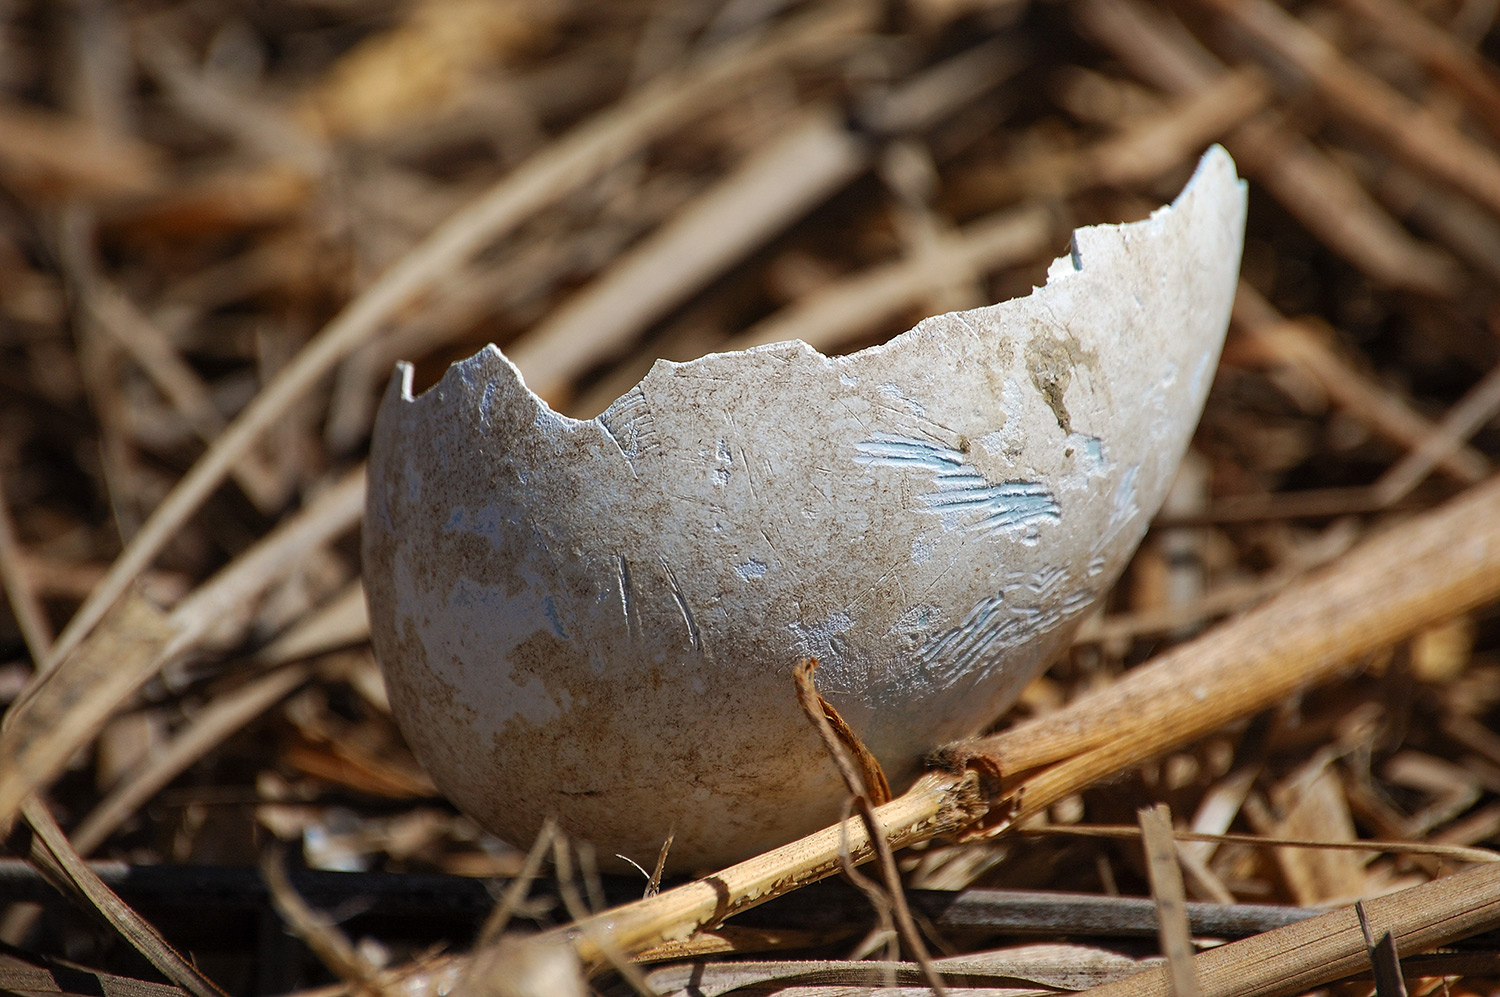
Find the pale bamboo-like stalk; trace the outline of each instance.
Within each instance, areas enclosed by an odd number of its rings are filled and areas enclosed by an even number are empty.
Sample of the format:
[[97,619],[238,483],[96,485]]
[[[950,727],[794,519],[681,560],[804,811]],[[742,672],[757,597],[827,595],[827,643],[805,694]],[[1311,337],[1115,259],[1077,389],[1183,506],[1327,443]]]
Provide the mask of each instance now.
[[[564,929],[586,967],[602,965],[606,946],[629,955],[667,940],[684,938],[701,927],[712,924],[839,871],[841,847],[856,865],[875,857],[862,820],[857,816],[691,883],[637,903],[606,912]],[[876,809],[875,816],[893,850],[955,832],[981,817],[985,809],[977,776],[928,773],[899,798]]]
[[1092,783],[1273,705],[1299,688],[1330,679],[1353,662],[1427,626],[1500,598],[1500,479],[1491,479],[1438,508],[1364,542],[1331,566],[1290,585],[1280,596],[1135,670],[1116,683],[1058,711],[987,738],[946,749],[951,764],[972,757],[1013,776],[1051,765],[1024,777],[1015,790],[1019,816],[1037,812]]
[[[497,977],[505,975],[509,962],[526,962],[532,953],[558,950],[561,942],[570,945],[587,972],[605,967],[611,957],[628,957],[664,942],[687,938],[694,932],[837,872],[842,867],[841,848],[856,865],[875,856],[862,819],[858,816],[732,866],[713,875],[523,941],[528,950],[492,966]],[[905,794],[873,811],[888,843],[894,849],[958,831],[980,818],[986,810],[977,775],[933,772],[923,775]],[[465,980],[462,993],[512,992],[498,987],[498,979],[474,979],[475,973]],[[482,955],[475,958],[476,967],[489,962]]]

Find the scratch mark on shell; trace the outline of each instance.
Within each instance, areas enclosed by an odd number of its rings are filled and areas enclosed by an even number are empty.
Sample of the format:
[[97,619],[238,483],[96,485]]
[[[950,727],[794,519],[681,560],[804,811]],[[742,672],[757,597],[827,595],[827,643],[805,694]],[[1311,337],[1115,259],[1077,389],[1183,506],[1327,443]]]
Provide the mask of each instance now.
[[563,625],[553,597],[549,595],[543,599],[543,608],[544,614],[551,624],[553,630],[558,637],[565,639],[571,639]]
[[679,583],[677,578],[664,557],[658,557],[667,577],[670,591],[684,622],[691,644],[695,651],[701,651],[702,647],[700,633],[694,616]]
[[759,502],[759,496],[754,473],[749,455],[742,447],[740,453],[740,459],[745,468],[748,485],[750,491],[753,499]]
[[491,423],[493,406],[496,386],[494,381],[489,381],[485,385],[481,398],[479,409],[482,423],[487,426]]
[[634,595],[628,562],[623,555],[615,555],[616,579],[620,598],[622,613],[626,620],[628,628],[633,635],[636,630],[636,624],[637,618],[634,603]]
[[596,419],[620,450],[634,473],[635,460],[659,445],[660,441],[650,406],[641,389],[637,386],[622,396]]
[[948,685],[962,676],[987,674],[998,665],[1007,652],[1050,632],[1088,608],[1095,598],[1095,589],[1087,584],[1078,587],[1067,569],[1057,567],[1041,573],[1009,572],[999,591],[975,604],[958,625],[928,638],[913,654],[914,663],[940,683]]
[[869,440],[857,444],[856,464],[925,471],[932,475],[937,490],[917,497],[926,512],[943,515],[945,529],[952,528],[949,521],[967,520],[966,527],[989,534],[1042,521],[1059,521],[1061,510],[1051,491],[1039,482],[1020,481],[990,482],[969,463],[965,453],[930,441],[877,431]]

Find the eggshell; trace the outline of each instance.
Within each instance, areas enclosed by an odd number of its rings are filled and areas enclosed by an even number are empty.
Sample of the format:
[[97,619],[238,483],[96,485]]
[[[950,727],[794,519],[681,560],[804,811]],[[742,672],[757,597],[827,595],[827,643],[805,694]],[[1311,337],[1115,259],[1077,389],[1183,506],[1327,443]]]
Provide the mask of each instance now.
[[994,721],[1038,670],[1067,646],[1077,623],[1122,570],[1162,499],[1197,421],[1219,354],[1236,285],[1246,197],[1228,154],[1213,148],[1176,202],[1141,223],[1085,228],[1029,298],[931,318],[885,345],[830,359],[798,341],[656,366],[596,420],[561,417],[525,387],[519,371],[493,345],[452,366],[437,386],[414,399],[410,366],[399,366],[379,412],[371,454],[363,556],[374,644],[403,733],[438,785],[459,807],[506,840],[525,845],[549,814],[569,833],[649,866],[671,831],[673,868],[725,865],[837,820],[845,791],[795,700],[790,670],[804,655],[819,658],[818,686],[880,759],[898,792],[915,776],[924,752]]

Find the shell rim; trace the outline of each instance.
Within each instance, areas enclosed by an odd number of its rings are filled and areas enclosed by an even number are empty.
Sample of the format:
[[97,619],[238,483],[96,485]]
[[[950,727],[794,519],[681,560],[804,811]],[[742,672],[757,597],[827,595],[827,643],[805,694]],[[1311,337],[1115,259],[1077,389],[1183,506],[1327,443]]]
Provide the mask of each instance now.
[[[555,410],[549,402],[527,386],[524,375],[499,346],[489,342],[467,358],[454,361],[436,382],[419,393],[413,393],[415,368],[411,361],[397,360],[387,390],[405,403],[418,404],[459,375],[460,368],[485,359],[499,359],[549,423],[569,431],[600,422],[614,405],[661,372],[725,362],[727,358],[770,352],[788,353],[788,348],[829,365],[835,362],[857,365],[888,350],[907,348],[931,319],[927,319],[885,341],[851,353],[830,357],[801,339],[762,344],[738,350],[714,351],[688,361],[655,360],[650,370],[599,414],[589,419],[579,419]],[[998,307],[1025,300],[1086,272],[1079,244],[1094,232],[1109,231],[1155,235],[1215,171],[1222,171],[1228,180],[1224,194],[1239,194],[1242,218],[1248,188],[1245,179],[1239,176],[1233,160],[1222,145],[1215,143],[1202,154],[1190,178],[1171,202],[1155,208],[1147,218],[1125,223],[1104,223],[1072,229],[1067,255],[1055,257],[1043,285],[1033,287],[1030,293],[981,307]]]

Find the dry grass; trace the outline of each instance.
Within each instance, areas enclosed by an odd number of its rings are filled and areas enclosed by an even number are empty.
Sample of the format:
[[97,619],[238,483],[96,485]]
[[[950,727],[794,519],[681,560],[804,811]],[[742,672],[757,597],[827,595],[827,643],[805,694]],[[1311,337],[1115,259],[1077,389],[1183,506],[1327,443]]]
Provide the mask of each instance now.
[[[601,876],[583,841],[495,842],[445,805],[399,740],[367,642],[355,541],[372,409],[394,359],[416,360],[423,384],[485,342],[500,343],[557,408],[592,416],[651,364],[796,335],[831,353],[880,342],[925,315],[1026,293],[1077,224],[1135,219],[1174,193],[1207,143],[1223,142],[1251,184],[1243,282],[1224,359],[1196,441],[1165,509],[1103,611],[990,739],[948,748],[912,792],[874,809],[906,884],[910,911],[950,995],[1108,987],[1112,992],[1280,993],[1390,991],[1390,958],[1365,951],[1389,931],[1411,993],[1493,993],[1500,983],[1500,865],[1488,861],[1500,838],[1500,491],[1490,477],[1500,450],[1500,93],[1494,5],[1480,0],[1170,0],[952,0],[683,3],[583,0],[215,0],[174,6],[17,0],[0,8],[0,573],[9,612],[0,612],[0,821],[11,827],[0,892],[0,989],[254,994],[467,986],[503,993],[927,993],[923,967],[902,960],[890,913],[819,879],[875,854],[862,819],[599,918],[642,886]],[[1170,807],[1185,903],[1163,903],[1174,959],[1153,963],[1157,926],[1125,901],[1173,878],[1159,811],[1150,862],[1129,827],[1153,804]]]

